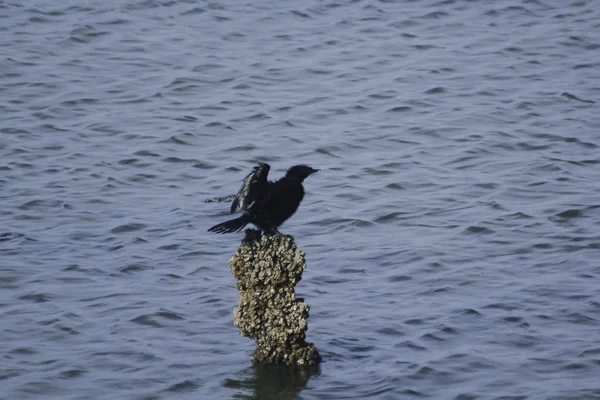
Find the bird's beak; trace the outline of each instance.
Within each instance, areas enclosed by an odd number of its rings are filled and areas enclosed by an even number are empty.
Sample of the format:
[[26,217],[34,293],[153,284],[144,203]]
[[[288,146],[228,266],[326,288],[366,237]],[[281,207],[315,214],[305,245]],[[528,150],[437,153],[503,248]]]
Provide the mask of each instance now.
[[320,171],[319,169],[313,169],[311,172],[311,174],[313,174]]

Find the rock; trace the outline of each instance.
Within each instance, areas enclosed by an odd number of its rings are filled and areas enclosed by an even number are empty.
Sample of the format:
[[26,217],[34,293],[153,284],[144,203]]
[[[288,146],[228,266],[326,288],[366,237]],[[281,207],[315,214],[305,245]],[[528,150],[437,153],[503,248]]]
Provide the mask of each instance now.
[[239,304],[234,311],[234,324],[240,329],[240,333],[255,340],[257,347],[252,358],[253,362],[259,363],[295,365],[316,365],[322,359],[313,344],[305,341],[309,306],[301,299],[296,298],[294,287],[300,280],[302,273],[306,266],[303,252],[297,249],[293,237],[286,235],[261,235],[260,231],[248,229],[240,247],[230,261],[230,268],[237,281],[236,286],[240,294]]

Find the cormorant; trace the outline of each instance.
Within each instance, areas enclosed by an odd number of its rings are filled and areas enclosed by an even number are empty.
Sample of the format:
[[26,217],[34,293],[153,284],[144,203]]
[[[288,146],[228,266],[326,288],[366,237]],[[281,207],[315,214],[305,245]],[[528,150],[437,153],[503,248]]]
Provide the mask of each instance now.
[[231,207],[231,213],[239,207],[244,214],[240,217],[213,226],[208,231],[216,233],[229,233],[241,231],[248,223],[252,223],[260,229],[268,233],[279,233],[278,227],[295,213],[304,196],[304,189],[302,183],[306,178],[319,170],[303,165],[297,165],[290,168],[284,177],[275,182],[268,182],[267,177],[270,168],[269,164],[259,164],[251,173],[246,176],[238,193],[233,200]]

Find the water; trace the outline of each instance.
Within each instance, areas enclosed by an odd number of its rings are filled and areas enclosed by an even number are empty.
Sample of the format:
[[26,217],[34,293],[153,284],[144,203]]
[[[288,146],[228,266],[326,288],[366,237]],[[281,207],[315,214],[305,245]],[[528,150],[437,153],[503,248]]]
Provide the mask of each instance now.
[[[162,1],[55,2],[37,0],[0,3],[0,337],[0,399],[143,399],[200,398],[313,399],[336,398],[559,399],[600,398],[600,284],[600,173],[599,60],[600,3],[593,1],[394,1],[222,2]],[[323,170],[306,181],[307,195],[297,214],[281,227],[307,254],[308,269],[296,290],[311,307],[308,336],[325,358],[319,370],[309,371],[251,367],[252,341],[239,335],[232,323],[237,293],[227,264],[242,235],[210,235],[205,229],[227,218],[228,203],[204,201],[234,193],[244,175],[258,162],[270,162],[274,179],[295,163],[306,163]]]

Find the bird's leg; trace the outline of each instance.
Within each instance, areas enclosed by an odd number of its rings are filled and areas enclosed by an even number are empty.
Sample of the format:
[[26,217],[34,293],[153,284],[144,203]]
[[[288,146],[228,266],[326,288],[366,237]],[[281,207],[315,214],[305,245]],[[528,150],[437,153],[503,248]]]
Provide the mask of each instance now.
[[265,234],[269,236],[274,235],[281,235],[281,233],[275,227],[271,227],[266,230],[265,229]]

